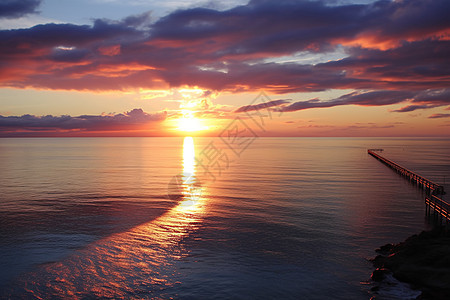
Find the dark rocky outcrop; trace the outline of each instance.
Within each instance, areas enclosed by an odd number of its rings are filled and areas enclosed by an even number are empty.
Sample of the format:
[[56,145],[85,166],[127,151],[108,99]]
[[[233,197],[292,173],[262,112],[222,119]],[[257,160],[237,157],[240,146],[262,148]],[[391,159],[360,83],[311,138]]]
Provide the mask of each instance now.
[[372,261],[376,269],[372,275],[372,280],[377,281],[381,281],[387,272],[391,271],[394,277],[401,281],[409,283],[415,288],[421,290],[423,294],[417,299],[450,299],[450,232],[436,229],[432,231],[425,231],[417,235],[413,235],[403,242],[395,245],[389,244],[383,246],[376,250],[379,254]]

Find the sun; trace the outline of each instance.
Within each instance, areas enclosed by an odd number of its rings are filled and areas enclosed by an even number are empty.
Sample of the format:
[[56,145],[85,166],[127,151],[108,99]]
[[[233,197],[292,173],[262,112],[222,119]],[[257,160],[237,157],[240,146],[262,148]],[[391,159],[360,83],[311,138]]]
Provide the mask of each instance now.
[[183,117],[182,117],[178,119],[178,130],[188,132],[192,132],[206,130],[208,129],[208,126],[204,125],[200,119],[196,118],[191,113],[187,112],[189,113],[183,113]]
[[183,117],[178,120],[178,129],[182,131],[192,132],[195,131],[203,130],[203,126],[201,124],[200,120],[199,120],[195,118],[189,118]]

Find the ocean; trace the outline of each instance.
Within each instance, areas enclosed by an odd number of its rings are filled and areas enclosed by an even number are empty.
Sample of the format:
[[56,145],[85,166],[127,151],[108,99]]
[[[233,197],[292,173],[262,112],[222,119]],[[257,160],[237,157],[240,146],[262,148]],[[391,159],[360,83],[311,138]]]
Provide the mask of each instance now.
[[238,140],[205,137],[153,138],[0,138],[0,298],[167,299],[368,299],[372,296],[369,281],[373,268],[368,259],[376,256],[375,249],[387,243],[397,243],[412,235],[430,227],[425,217],[424,192],[366,153],[368,148],[384,148],[382,155],[450,189],[450,139],[429,138],[242,138]]

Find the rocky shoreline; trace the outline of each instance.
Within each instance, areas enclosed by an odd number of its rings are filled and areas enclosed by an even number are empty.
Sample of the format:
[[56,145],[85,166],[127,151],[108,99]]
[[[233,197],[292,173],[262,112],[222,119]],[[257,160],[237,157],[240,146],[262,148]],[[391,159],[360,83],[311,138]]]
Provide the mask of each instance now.
[[375,251],[380,254],[371,260],[376,270],[373,272],[371,277],[373,281],[379,283],[372,288],[375,293],[382,288],[382,282],[393,276],[399,281],[409,283],[413,289],[421,291],[420,295],[415,299],[450,299],[450,231],[440,228],[429,231],[424,231],[419,234],[410,237],[403,242],[394,245],[390,244],[384,245]]

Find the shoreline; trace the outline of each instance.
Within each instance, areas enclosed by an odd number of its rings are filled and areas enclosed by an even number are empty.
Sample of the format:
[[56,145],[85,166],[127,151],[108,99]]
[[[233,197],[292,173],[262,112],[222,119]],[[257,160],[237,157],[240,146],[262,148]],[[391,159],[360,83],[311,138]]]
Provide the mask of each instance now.
[[389,280],[390,275],[401,282],[409,284],[413,289],[422,292],[414,299],[450,299],[450,232],[442,227],[415,234],[409,237],[404,241],[397,244],[387,244],[375,250],[378,254],[376,257],[370,260],[375,268],[371,276],[372,282],[379,283],[370,290],[376,294],[382,290],[384,281]]

